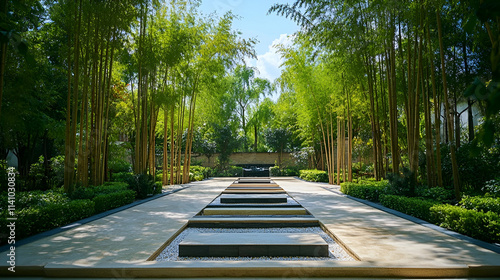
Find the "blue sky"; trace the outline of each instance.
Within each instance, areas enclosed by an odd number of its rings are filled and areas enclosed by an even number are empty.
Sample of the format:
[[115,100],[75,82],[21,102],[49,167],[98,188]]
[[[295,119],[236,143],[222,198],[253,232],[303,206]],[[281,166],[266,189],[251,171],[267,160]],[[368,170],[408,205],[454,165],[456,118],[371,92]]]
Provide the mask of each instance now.
[[215,12],[220,16],[230,10],[241,19],[236,19],[233,24],[234,29],[240,31],[243,38],[256,38],[258,42],[255,47],[256,53],[258,57],[257,60],[248,58],[247,62],[250,66],[257,67],[259,72],[257,76],[269,79],[272,83],[280,74],[279,65],[282,63],[280,57],[271,46],[275,43],[284,43],[288,42],[287,35],[291,35],[298,30],[298,26],[291,20],[275,14],[267,14],[268,9],[275,3],[291,3],[294,1],[276,0],[203,0],[200,9],[203,14],[209,14]]

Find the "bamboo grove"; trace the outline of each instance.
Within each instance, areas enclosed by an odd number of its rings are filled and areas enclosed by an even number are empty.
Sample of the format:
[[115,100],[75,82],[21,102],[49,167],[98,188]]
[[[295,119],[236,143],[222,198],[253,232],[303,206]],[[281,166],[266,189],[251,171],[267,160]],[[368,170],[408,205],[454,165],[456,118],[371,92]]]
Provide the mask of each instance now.
[[[113,100],[119,98],[128,99],[133,118],[128,125],[133,125],[131,136],[133,169],[134,173],[155,175],[157,123],[161,117],[164,125],[162,169],[170,172],[163,172],[163,184],[185,183],[189,181],[189,171],[197,100],[202,88],[211,82],[214,76],[223,74],[228,68],[245,55],[252,55],[252,41],[241,40],[231,29],[233,15],[227,14],[218,20],[196,18],[194,7],[184,3],[173,2],[168,5],[147,1],[80,1],[64,1],[59,8],[65,16],[60,23],[66,27],[68,39],[67,49],[68,81],[65,152],[65,188],[69,190],[75,183],[99,185],[106,180],[110,127],[109,116]],[[118,54],[128,62],[123,72],[131,91],[125,91],[113,69]],[[71,167],[76,165],[76,173]]]
[[[204,15],[200,11],[200,1],[148,0],[108,0],[18,1],[0,0],[0,164],[6,163],[10,152],[17,157],[19,174],[27,189],[48,189],[63,186],[66,193],[79,186],[100,185],[121,173],[152,176],[164,185],[188,182],[191,166],[200,164],[192,155],[205,156],[223,173],[229,169],[231,152],[278,152],[276,164],[285,171],[290,163],[282,152],[290,152],[305,159],[295,171],[303,168],[327,170],[330,185],[371,176],[378,180],[394,176],[406,176],[427,186],[453,187],[457,200],[468,183],[477,190],[498,174],[500,127],[500,12],[496,0],[297,0],[271,6],[269,13],[289,18],[298,24],[300,31],[288,37],[290,42],[275,46],[282,60],[280,77],[273,83],[259,75],[259,70],[244,63],[247,58],[255,58],[256,39],[247,39],[231,26],[237,18],[233,13]],[[487,158],[479,171],[469,159]],[[481,177],[482,182],[474,182],[474,176]],[[493,173],[480,176],[474,172]]]
[[[471,1],[358,1],[317,1],[299,0],[291,4],[276,4],[268,11],[291,18],[303,28],[296,37],[294,47],[280,47],[285,60],[284,70],[280,79],[282,90],[299,104],[297,113],[302,133],[311,133],[310,139],[317,139],[313,134],[320,130],[321,153],[325,159],[330,178],[330,183],[351,180],[353,138],[359,136],[363,120],[369,120],[375,179],[379,180],[391,172],[397,174],[407,165],[415,178],[419,174],[419,154],[424,150],[426,166],[423,177],[428,186],[443,186],[441,152],[443,143],[448,146],[452,164],[453,182],[456,198],[460,197],[460,181],[456,155],[456,150],[461,144],[460,118],[462,113],[468,112],[468,141],[474,140],[473,106],[484,105],[472,97],[464,97],[464,92],[470,87],[475,76],[486,81],[491,79],[490,62],[494,65],[495,49],[489,62],[489,54],[499,35],[498,17],[482,18],[483,22],[479,21],[477,15],[492,5]],[[459,102],[466,102],[467,108],[460,112],[458,108]]]

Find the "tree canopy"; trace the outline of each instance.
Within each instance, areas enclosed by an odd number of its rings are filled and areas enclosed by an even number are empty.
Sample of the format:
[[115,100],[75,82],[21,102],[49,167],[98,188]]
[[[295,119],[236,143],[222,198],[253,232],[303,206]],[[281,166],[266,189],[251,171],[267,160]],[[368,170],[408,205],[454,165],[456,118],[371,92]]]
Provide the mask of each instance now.
[[[327,170],[331,184],[355,180],[361,169],[378,180],[393,176],[406,176],[428,186],[453,186],[457,200],[465,189],[481,189],[485,181],[499,176],[500,138],[500,90],[499,5],[493,0],[374,1],[362,0],[337,1],[297,0],[291,3],[270,5],[269,11],[288,18],[299,25],[300,31],[290,37],[292,44],[276,46],[283,61],[279,78],[275,82],[260,78],[258,69],[245,64],[246,58],[256,58],[254,38],[247,38],[232,27],[237,16],[229,12],[221,16],[203,15],[199,10],[199,1],[126,0],[122,1],[18,1],[2,0],[0,6],[0,159],[5,160],[11,153],[17,158],[19,175],[26,189],[61,187],[70,192],[77,186],[101,185],[121,170],[161,178],[164,185],[189,182],[193,153],[211,157],[218,153],[217,168],[228,169],[232,152],[291,152],[307,159],[307,167]],[[58,182],[49,180],[61,160],[64,172]],[[280,157],[276,164],[284,169],[288,163]],[[471,178],[470,173],[481,174],[480,178]],[[470,160],[480,162],[471,167]]]

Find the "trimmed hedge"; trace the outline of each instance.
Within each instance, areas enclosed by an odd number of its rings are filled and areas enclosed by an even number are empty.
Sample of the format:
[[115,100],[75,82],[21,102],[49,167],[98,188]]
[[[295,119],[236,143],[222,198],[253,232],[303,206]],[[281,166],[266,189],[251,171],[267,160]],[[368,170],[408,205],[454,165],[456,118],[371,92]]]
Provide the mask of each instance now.
[[107,182],[102,185],[97,186],[81,187],[78,188],[70,195],[71,199],[88,199],[92,200],[96,196],[104,194],[108,194],[116,192],[120,192],[128,189],[128,184],[123,182]]
[[427,221],[431,221],[431,217],[430,208],[436,205],[440,204],[440,202],[421,198],[413,198],[401,196],[393,195],[384,195],[384,194],[380,196],[380,201],[383,206],[399,211],[404,213]]
[[242,177],[243,175],[243,167],[237,166],[230,166],[226,168],[228,169],[222,170],[217,169],[213,170],[214,177]]
[[491,211],[500,214],[500,198],[487,197],[473,196],[464,196],[460,202],[461,206],[466,209],[487,212]]
[[[16,196],[17,200],[16,209],[17,218],[16,225],[16,233],[18,238],[24,238],[35,234],[53,229],[91,216],[95,214],[128,204],[135,200],[135,192],[127,189],[128,185],[126,183],[117,182],[113,183],[106,183],[100,186],[82,187],[78,188],[72,193],[71,198],[59,191],[49,191],[19,192]],[[6,205],[0,205],[0,223],[6,224],[8,215]],[[0,235],[7,234],[8,227],[2,227],[0,230]]]
[[369,181],[362,181],[361,183],[347,182],[341,183],[341,187],[340,190],[345,194],[355,197],[372,201],[378,202],[380,195],[385,194],[387,187],[387,182],[383,181],[379,182],[373,181],[375,182]]
[[307,181],[316,182],[327,182],[329,181],[328,174],[326,171],[316,170],[300,170],[299,173],[299,177]]
[[122,190],[122,191],[105,194],[100,194],[94,197],[92,200],[95,204],[95,213],[99,213],[125,205],[134,202],[135,198],[135,192],[131,190]]
[[115,182],[127,182],[132,176],[133,178],[133,173],[131,172],[120,172],[116,173],[112,173],[111,178],[112,181]]
[[455,206],[444,204],[436,205],[430,208],[431,218],[432,222],[442,227],[479,239],[489,242],[500,242],[500,215],[493,212],[482,212],[473,210],[465,209],[459,206]]
[[281,169],[279,166],[273,166],[269,168],[270,174],[270,176],[298,176],[300,175],[300,171],[295,167],[289,167]]
[[[16,211],[17,215],[16,228],[17,237],[22,238],[26,237],[62,226],[81,219],[86,218],[94,214],[94,202],[89,200],[74,200],[69,202],[48,204],[41,207],[33,207],[22,209]],[[2,231],[5,230],[3,226]]]

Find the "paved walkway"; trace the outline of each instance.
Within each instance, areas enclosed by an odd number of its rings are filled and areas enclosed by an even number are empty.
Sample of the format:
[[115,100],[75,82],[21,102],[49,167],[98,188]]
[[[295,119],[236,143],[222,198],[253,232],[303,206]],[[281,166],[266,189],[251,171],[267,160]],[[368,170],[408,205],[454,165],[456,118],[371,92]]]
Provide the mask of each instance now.
[[[500,255],[494,252],[393,215],[327,190],[324,184],[306,182],[290,178],[275,178],[276,182],[324,224],[360,261],[347,262],[323,261],[319,262],[297,261],[272,261],[262,262],[212,261],[155,262],[146,260],[170,238],[184,227],[188,219],[200,211],[235,179],[218,178],[190,184],[189,188],[151,201],[105,217],[58,234],[44,238],[16,248],[16,276],[70,277],[74,276],[97,277],[200,277],[204,276],[221,277],[306,277],[310,276],[321,277],[383,277],[462,278],[482,276],[500,276]],[[13,276],[6,268],[7,252],[0,252],[0,277]]]

